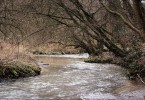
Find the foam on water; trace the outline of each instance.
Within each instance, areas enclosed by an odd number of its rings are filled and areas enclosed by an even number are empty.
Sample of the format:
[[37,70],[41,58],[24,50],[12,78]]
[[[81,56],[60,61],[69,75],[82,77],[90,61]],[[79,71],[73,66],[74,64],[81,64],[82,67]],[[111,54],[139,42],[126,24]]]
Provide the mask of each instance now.
[[82,53],[84,54],[72,54],[58,55],[34,55],[36,56],[49,57],[63,58],[88,58],[90,56],[86,53]]
[[104,94],[106,93],[89,93],[91,94],[86,94],[81,96],[81,99],[84,100],[117,100],[117,98],[111,94],[109,93]]
[[[30,99],[39,100],[51,100],[49,99],[58,100],[76,100],[80,99],[85,100],[109,100],[107,99],[114,100],[121,100],[119,98],[127,96],[124,94],[115,94],[114,90],[119,87],[120,87],[125,83],[126,79],[125,77],[121,75],[121,68],[117,66],[109,64],[99,64],[91,63],[93,64],[83,62],[80,58],[84,58],[88,56],[84,55],[62,55],[56,56],[55,54],[56,58],[54,57],[49,56],[43,57],[41,56],[38,61],[40,65],[43,64],[47,63],[50,65],[43,67],[47,69],[47,73],[46,71],[45,74],[40,75],[40,76],[22,79],[13,82],[1,83],[0,84],[0,99],[3,100],[28,100],[26,99],[32,100]],[[128,100],[126,98],[122,100]],[[68,57],[73,57],[71,58],[66,58]]]

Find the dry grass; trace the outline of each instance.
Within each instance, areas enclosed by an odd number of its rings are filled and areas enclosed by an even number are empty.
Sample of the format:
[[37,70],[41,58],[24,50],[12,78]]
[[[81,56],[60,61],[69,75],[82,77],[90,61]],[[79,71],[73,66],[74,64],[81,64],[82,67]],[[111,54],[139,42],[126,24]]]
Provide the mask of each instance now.
[[34,47],[29,48],[29,50],[27,51],[31,52],[36,51],[49,52],[62,52],[66,54],[74,54],[84,52],[80,49],[77,49],[72,46],[67,46],[55,43],[47,43],[49,44],[45,44]]
[[22,45],[18,46],[14,45],[4,42],[0,42],[0,59],[1,61],[10,62],[17,61],[29,63],[34,63],[35,62],[33,58],[32,60],[32,58],[29,54],[26,48]]
[[35,60],[32,59],[30,55],[27,54],[26,50],[27,49],[22,46],[23,45],[17,46],[15,46],[8,43],[2,42],[0,44],[0,79],[14,78],[25,77],[33,76],[41,74],[40,73],[41,69],[36,65]]

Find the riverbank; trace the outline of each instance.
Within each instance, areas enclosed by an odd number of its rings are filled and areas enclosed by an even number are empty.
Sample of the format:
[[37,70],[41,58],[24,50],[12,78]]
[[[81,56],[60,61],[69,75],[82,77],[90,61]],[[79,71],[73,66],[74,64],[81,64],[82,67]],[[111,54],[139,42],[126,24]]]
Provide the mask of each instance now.
[[91,54],[89,58],[85,60],[85,62],[92,63],[104,63],[115,64],[120,66],[124,68],[125,70],[126,68],[126,76],[130,77],[128,78],[130,79],[134,79],[138,78],[140,79],[145,77],[145,66],[144,62],[145,64],[144,56],[145,58],[145,53],[138,51],[139,52],[135,52],[128,54],[128,56],[122,58],[120,57],[116,57],[113,53],[109,52],[104,52],[100,55],[98,56],[92,55]]
[[63,45],[57,44],[47,44],[40,46],[35,46],[35,47],[27,45],[26,44],[17,46],[4,41],[0,43],[0,80],[15,79],[26,77],[29,77],[38,75],[42,72],[44,71],[43,68],[36,64],[34,63],[36,63],[34,59],[32,59],[31,54],[38,55],[63,55],[67,53],[68,54],[77,54],[81,51],[78,49],[77,50],[73,47],[64,47]]
[[0,80],[7,79],[14,79],[28,77],[33,76],[40,75],[41,70],[38,66],[22,62],[18,61],[2,61],[1,59],[0,64]]
[[95,55],[90,55],[86,60],[85,58],[85,62],[92,63],[107,63],[114,64],[121,65],[122,62],[123,64],[123,60],[121,58],[117,57],[113,54],[110,52],[103,52],[102,54],[97,56]]
[[0,81],[11,79],[15,79],[27,77],[35,76],[40,74],[41,73],[41,69],[33,62],[35,62],[31,57],[28,52],[26,47],[24,45],[20,45],[17,47],[16,45],[8,43],[9,42],[1,41],[0,44]]
[[136,81],[138,80],[135,81],[133,80],[128,80],[130,81],[127,81],[125,85],[120,87],[116,89],[115,88],[115,93],[120,95],[120,99],[119,97],[118,100],[144,100],[145,98],[145,85],[143,85],[143,84],[138,81],[140,80]]
[[80,48],[76,48],[73,46],[67,46],[57,43],[49,43],[45,44],[38,46],[30,48],[29,53],[31,53],[37,55],[57,55],[72,54],[79,54],[85,52]]

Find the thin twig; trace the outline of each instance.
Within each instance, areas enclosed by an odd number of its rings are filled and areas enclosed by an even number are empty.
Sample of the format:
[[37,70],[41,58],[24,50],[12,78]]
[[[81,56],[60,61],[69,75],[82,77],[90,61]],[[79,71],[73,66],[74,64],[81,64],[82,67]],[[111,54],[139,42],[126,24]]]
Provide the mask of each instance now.
[[145,85],[145,83],[139,74],[137,74],[137,75],[141,82]]

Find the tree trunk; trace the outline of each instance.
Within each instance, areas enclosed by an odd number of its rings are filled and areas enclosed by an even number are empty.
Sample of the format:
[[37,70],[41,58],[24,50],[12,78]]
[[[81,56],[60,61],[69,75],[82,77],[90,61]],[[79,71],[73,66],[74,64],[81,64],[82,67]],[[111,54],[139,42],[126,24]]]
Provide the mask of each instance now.
[[125,51],[120,48],[114,43],[102,32],[101,32],[104,39],[103,44],[104,42],[104,44],[109,50],[109,51],[113,52],[116,56],[125,57],[127,54]]
[[135,16],[134,14],[135,18],[135,23],[138,29],[141,30],[141,31],[143,35],[145,40],[145,24],[144,17],[143,16],[141,6],[142,8],[141,0],[132,0],[133,2],[133,8],[134,12]]

